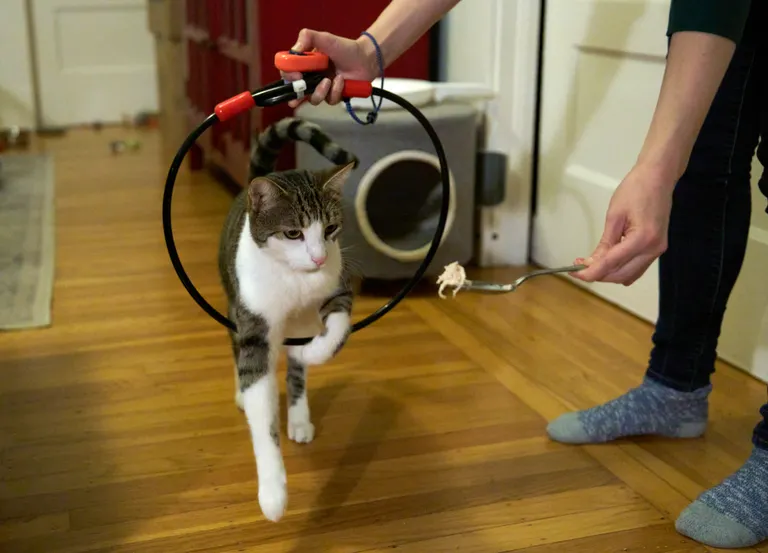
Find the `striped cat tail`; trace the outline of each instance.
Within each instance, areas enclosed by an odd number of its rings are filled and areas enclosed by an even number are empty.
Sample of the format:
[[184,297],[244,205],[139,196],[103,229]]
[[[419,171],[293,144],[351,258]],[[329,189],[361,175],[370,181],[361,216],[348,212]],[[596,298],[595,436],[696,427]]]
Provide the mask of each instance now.
[[321,130],[319,126],[315,124],[296,117],[287,117],[271,125],[261,132],[254,144],[251,151],[249,180],[273,172],[276,160],[287,140],[306,142],[325,158],[337,165],[345,165],[354,161],[356,168],[358,164],[358,158],[344,149]]

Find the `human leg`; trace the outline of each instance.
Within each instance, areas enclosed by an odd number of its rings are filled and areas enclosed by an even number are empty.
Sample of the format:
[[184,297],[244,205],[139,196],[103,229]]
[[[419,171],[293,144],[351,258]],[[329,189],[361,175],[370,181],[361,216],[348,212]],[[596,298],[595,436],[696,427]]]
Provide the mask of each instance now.
[[[760,115],[761,135],[760,143],[757,149],[757,158],[761,165],[763,170],[758,186],[764,196],[768,199],[768,66],[768,40],[763,39],[762,48],[763,55],[762,56],[763,61],[762,76],[759,89],[761,97]],[[768,449],[768,401],[760,410],[762,419],[757,425],[753,434],[753,442],[755,446],[764,449]],[[768,213],[768,207],[764,210]],[[767,15],[764,20],[768,19]]]
[[[714,547],[727,548],[750,547],[768,539],[768,402],[760,410],[762,420],[756,426],[753,433],[753,451],[745,463],[736,471],[716,486],[704,492],[681,514],[676,523],[679,532],[698,541]],[[761,76],[758,88],[760,107],[761,140],[757,150],[757,157],[763,168],[759,186],[764,195],[768,196],[768,41],[762,37],[755,68]],[[768,11],[763,5],[761,18],[763,29],[768,21]]]

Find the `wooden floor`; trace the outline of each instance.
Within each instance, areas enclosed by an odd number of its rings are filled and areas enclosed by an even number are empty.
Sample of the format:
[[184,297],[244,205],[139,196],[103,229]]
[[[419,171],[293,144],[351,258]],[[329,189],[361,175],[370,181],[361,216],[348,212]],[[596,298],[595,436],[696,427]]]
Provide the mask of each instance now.
[[[203,313],[180,285],[166,255],[160,217],[162,186],[169,158],[161,154],[156,133],[140,134],[142,152],[112,156],[108,141],[134,132],[106,129],[101,132],[79,131],[39,145],[55,155],[57,182],[57,268],[52,328],[0,334],[0,552],[47,552],[173,553],[178,552],[444,552],[700,552],[709,550],[674,533],[673,520],[691,499],[738,467],[750,450],[750,437],[766,387],[723,365],[716,376],[711,427],[705,439],[683,442],[649,438],[590,448],[552,444],[544,434],[547,421],[568,410],[606,401],[639,382],[648,354],[651,328],[557,277],[535,280],[505,298],[462,294],[454,301],[437,300],[434,290],[412,296],[381,321],[356,335],[335,361],[310,375],[310,401],[318,433],[313,444],[302,446],[284,440],[289,487],[289,512],[279,524],[266,521],[260,514],[251,445],[244,418],[233,402],[232,363],[225,331]],[[215,263],[218,232],[231,197],[206,174],[181,174],[175,197],[175,228],[180,254],[195,284],[219,308],[222,304]],[[386,299],[365,296],[357,304],[359,316],[371,312]],[[496,278],[510,279],[520,271],[496,271]]]

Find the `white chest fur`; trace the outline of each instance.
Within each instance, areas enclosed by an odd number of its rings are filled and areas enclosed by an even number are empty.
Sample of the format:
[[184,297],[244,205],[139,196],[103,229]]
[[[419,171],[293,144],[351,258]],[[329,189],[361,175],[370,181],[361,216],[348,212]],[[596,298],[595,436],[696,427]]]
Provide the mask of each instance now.
[[327,261],[319,270],[308,272],[293,269],[257,246],[250,234],[248,219],[246,215],[238,245],[235,265],[240,298],[246,308],[251,312],[265,318],[272,327],[279,326],[288,336],[305,335],[313,325],[312,335],[317,331],[319,324],[319,308],[338,286],[342,264],[340,248],[336,242],[327,246]]

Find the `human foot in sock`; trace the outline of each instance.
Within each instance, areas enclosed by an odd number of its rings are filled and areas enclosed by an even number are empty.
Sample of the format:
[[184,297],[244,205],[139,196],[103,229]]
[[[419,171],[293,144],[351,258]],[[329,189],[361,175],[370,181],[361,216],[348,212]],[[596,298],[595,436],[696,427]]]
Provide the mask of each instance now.
[[768,451],[755,448],[747,462],[737,471],[717,486],[705,492],[685,510],[681,514],[676,523],[676,529],[682,534],[708,546],[720,548],[739,548],[755,546],[768,538]]
[[548,424],[547,432],[552,439],[561,442],[574,444],[599,443],[611,441],[622,437],[646,435],[658,435],[667,437],[690,438],[701,436],[706,428],[708,413],[708,396],[711,390],[711,386],[691,392],[683,392],[672,389],[646,378],[642,385],[607,403],[587,410],[565,414]]

